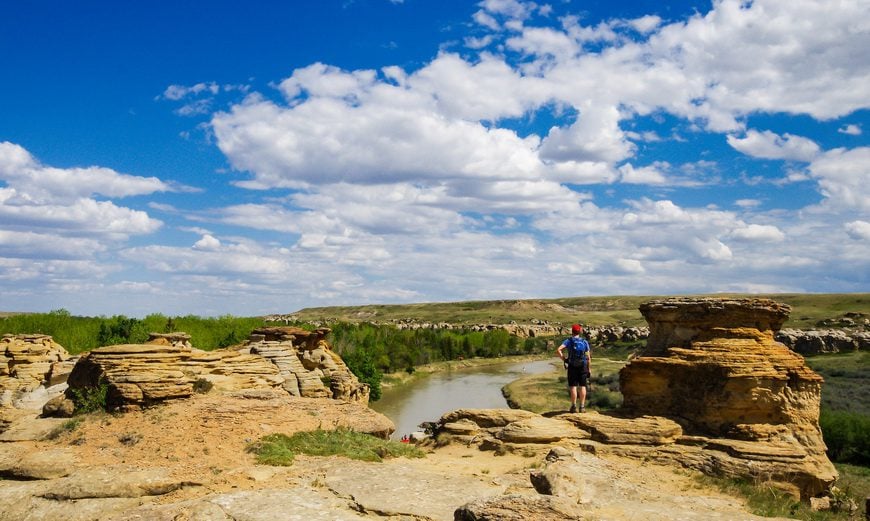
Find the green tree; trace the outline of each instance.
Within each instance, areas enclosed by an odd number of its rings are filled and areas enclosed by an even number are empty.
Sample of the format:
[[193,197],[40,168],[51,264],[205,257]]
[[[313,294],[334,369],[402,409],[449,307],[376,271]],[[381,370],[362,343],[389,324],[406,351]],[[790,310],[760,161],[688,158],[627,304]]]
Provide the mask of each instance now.
[[98,345],[102,346],[133,343],[141,343],[147,341],[148,337],[148,333],[143,322],[135,318],[131,318],[121,315],[117,315],[109,319],[105,319],[100,323],[97,339]]
[[382,393],[381,384],[383,373],[377,366],[374,350],[361,346],[344,357],[344,360],[349,369],[354,373],[361,382],[367,383],[370,387],[370,400],[375,401],[380,399]]

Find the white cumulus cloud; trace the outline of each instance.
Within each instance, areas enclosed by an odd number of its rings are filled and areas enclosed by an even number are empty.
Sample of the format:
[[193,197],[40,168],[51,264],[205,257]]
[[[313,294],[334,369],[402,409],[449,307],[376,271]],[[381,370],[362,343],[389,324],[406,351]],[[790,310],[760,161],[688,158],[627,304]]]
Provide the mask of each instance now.
[[819,154],[820,148],[815,142],[807,138],[786,133],[781,136],[769,131],[761,131],[749,130],[744,137],[740,138],[733,135],[727,136],[727,142],[735,149],[749,156],[766,159],[779,159],[803,161],[810,161]]
[[750,224],[736,229],[730,235],[737,239],[749,241],[755,241],[771,243],[780,242],[785,239],[785,235],[777,226],[769,225]]
[[856,240],[870,241],[870,222],[861,220],[857,220],[846,223],[845,227],[850,237]]
[[858,136],[862,134],[862,129],[860,125],[854,124],[848,124],[838,129],[839,134],[840,133],[854,136]]
[[830,205],[841,208],[852,208],[865,211],[870,210],[870,146],[851,149],[839,148],[827,151],[811,163],[809,169],[812,176],[818,180],[822,194],[827,198]]

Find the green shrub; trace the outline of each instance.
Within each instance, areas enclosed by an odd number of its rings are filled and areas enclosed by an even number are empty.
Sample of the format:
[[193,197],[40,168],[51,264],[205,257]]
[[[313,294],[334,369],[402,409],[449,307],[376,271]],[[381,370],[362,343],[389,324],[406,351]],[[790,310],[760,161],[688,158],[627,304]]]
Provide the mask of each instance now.
[[193,391],[197,393],[204,394],[209,392],[213,388],[214,384],[210,381],[204,378],[200,378],[193,382]]
[[593,407],[599,410],[611,410],[619,408],[623,402],[623,397],[621,393],[607,390],[593,390],[593,392],[588,393],[586,404],[589,407]]
[[104,383],[100,383],[97,387],[87,387],[71,389],[72,399],[75,405],[75,414],[83,414],[106,410],[106,404],[108,389],[108,384]]
[[870,465],[870,416],[846,411],[830,411],[822,409],[819,421],[822,431],[824,440],[828,448],[828,455],[834,461],[844,463],[851,463],[865,466]]
[[282,434],[274,434],[266,436],[257,442],[250,444],[246,450],[256,455],[257,462],[262,464],[287,466],[292,464],[295,454],[305,454],[315,456],[326,456],[337,455],[365,461],[381,461],[385,458],[394,457],[423,457],[424,453],[412,445],[381,439],[368,434],[356,432],[344,427],[333,431],[319,429],[315,431],[299,432],[289,436]]

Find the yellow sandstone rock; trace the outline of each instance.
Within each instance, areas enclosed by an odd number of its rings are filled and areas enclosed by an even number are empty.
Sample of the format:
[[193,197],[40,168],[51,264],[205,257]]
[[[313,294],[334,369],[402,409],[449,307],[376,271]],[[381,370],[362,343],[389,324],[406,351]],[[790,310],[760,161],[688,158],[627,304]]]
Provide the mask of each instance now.
[[687,434],[717,439],[706,444],[706,449],[726,452],[734,460],[720,470],[739,475],[749,474],[798,483],[805,495],[813,496],[827,489],[838,475],[825,454],[825,446],[818,423],[822,378],[808,367],[802,357],[773,339],[790,312],[789,306],[765,299],[672,298],[645,303],[639,308],[651,327],[646,349],[620,372],[620,382],[626,411],[635,415],[652,415],[670,418],[681,424]]

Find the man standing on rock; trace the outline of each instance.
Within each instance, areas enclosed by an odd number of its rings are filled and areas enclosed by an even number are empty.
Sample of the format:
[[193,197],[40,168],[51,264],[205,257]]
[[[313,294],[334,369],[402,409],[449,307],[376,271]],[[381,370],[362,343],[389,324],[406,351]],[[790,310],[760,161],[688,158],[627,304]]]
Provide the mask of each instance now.
[[567,380],[571,402],[570,413],[577,412],[578,385],[579,386],[580,412],[584,412],[587,393],[587,385],[591,372],[591,351],[588,341],[581,337],[582,327],[575,323],[572,327],[572,336],[565,340],[558,348],[556,352],[564,364],[567,370]]

